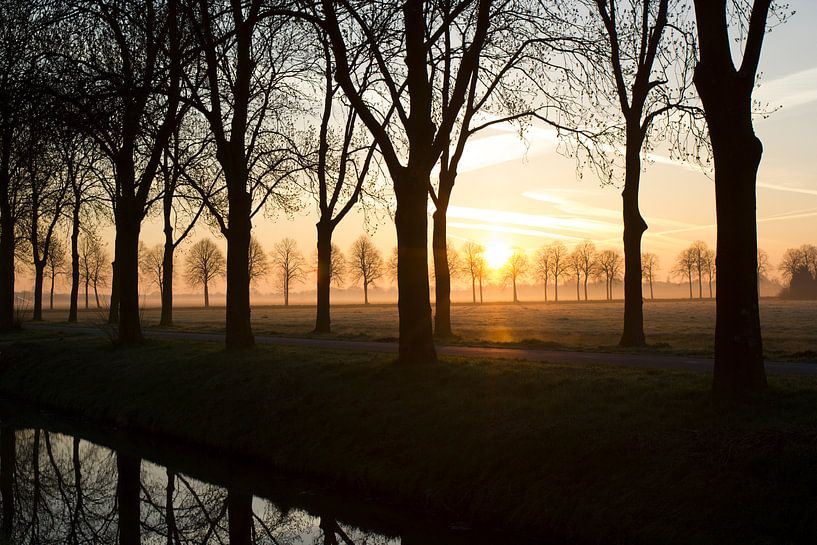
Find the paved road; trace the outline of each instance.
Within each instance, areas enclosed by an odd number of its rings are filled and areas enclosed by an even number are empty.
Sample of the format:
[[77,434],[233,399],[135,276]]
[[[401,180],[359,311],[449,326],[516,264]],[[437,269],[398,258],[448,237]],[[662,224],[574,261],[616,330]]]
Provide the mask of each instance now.
[[[650,354],[613,353],[471,346],[450,346],[438,346],[438,354],[445,356],[452,356],[520,360],[564,364],[606,365],[622,367],[633,367],[710,372],[712,368],[712,359],[702,357]],[[337,350],[351,350],[390,353],[397,353],[397,344],[392,342],[356,341],[255,335],[257,344],[321,348]],[[195,340],[209,342],[224,342],[224,334],[177,330],[147,329],[143,331],[145,337],[161,339]],[[817,364],[811,363],[779,362],[766,362],[767,373],[774,374],[817,376]],[[34,329],[43,329],[103,336],[107,334],[103,329],[85,326],[73,326],[61,324],[29,324],[25,326]]]

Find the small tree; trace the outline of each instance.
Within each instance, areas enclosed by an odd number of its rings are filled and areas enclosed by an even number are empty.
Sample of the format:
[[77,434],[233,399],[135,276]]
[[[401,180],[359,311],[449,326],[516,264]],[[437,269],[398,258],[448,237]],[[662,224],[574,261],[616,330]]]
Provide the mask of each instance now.
[[648,281],[650,290],[650,299],[654,300],[654,294],[653,285],[654,275],[659,269],[659,261],[657,256],[652,253],[646,252],[642,254],[641,264],[642,262],[642,274],[644,279]]
[[364,293],[364,304],[369,304],[368,297],[368,287],[383,276],[384,272],[384,264],[380,252],[374,245],[369,237],[364,234],[356,240],[351,249],[348,261],[348,267],[350,276],[355,283],[362,282]]
[[513,289],[513,302],[518,304],[517,281],[525,277],[529,268],[529,261],[527,255],[521,250],[517,248],[508,260],[503,269],[503,278],[504,282],[511,281]]
[[554,295],[555,301],[558,301],[558,297],[559,279],[562,275],[569,265],[568,260],[568,252],[564,243],[560,241],[553,241],[548,247],[548,258],[550,261],[550,267],[554,282]]
[[306,263],[302,255],[297,248],[297,244],[294,239],[288,237],[283,239],[273,247],[271,254],[272,260],[273,271],[275,275],[284,296],[284,305],[289,306],[289,295],[292,285],[298,282],[303,281],[306,277]]
[[191,287],[203,286],[204,292],[204,308],[209,308],[209,286],[210,282],[225,275],[226,269],[226,262],[223,253],[210,238],[198,240],[191,248],[188,254],[186,278],[188,283]]
[[157,286],[161,297],[164,288],[163,284],[165,257],[165,247],[161,244],[157,244],[148,249],[141,251],[139,257],[139,263],[141,272],[148,280],[149,284],[153,284]]
[[612,292],[614,281],[621,279],[621,271],[624,263],[621,254],[614,250],[604,250],[598,254],[597,259],[596,275],[605,280],[606,288],[606,300],[612,300],[613,296]]
[[101,308],[101,304],[98,293],[98,288],[107,282],[107,272],[110,259],[102,241],[99,237],[91,233],[86,233],[81,239],[79,248],[80,258],[81,273],[85,288],[85,308],[89,309],[89,287],[93,287],[97,308]]
[[256,283],[263,278],[269,273],[269,264],[267,256],[257,238],[251,237],[249,249],[248,270],[249,278],[251,285]]
[[768,253],[762,249],[758,249],[757,269],[758,283],[758,296],[760,296],[761,284],[762,279],[766,278],[769,272],[770,266]]
[[583,276],[584,300],[588,301],[588,292],[587,287],[589,277],[594,276],[597,265],[597,253],[594,243],[588,240],[585,240],[577,245],[574,252],[579,271]]
[[548,246],[544,246],[538,249],[534,257],[534,273],[537,279],[543,281],[544,287],[544,300],[548,302],[548,281],[552,273],[551,269],[552,263]]
[[679,254],[672,272],[672,274],[688,281],[689,287],[689,298],[692,299],[693,297],[692,280],[694,276],[694,270],[696,266],[696,257],[694,252],[689,247]]
[[463,262],[464,270],[469,274],[472,285],[472,302],[476,304],[476,281],[480,280],[480,302],[482,302],[482,287],[481,285],[482,271],[484,267],[484,246],[470,241],[464,244],[462,248]]
[[48,253],[47,260],[47,266],[50,278],[50,300],[49,307],[52,311],[54,307],[54,293],[56,277],[67,273],[66,267],[68,263],[68,257],[65,247],[60,239],[54,238],[51,242]]
[[715,258],[716,256],[714,251],[710,249],[707,249],[703,256],[703,268],[704,272],[706,272],[708,280],[709,298],[712,299],[713,297],[713,279],[715,276]]

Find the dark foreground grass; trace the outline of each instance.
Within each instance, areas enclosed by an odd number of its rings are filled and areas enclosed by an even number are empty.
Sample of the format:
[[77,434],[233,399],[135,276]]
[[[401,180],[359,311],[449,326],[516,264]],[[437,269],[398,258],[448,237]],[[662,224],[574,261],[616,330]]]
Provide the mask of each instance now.
[[157,433],[259,460],[296,475],[318,478],[352,494],[375,495],[416,507],[442,511],[475,523],[538,535],[605,543],[807,543],[817,538],[817,381],[773,376],[771,393],[749,404],[721,404],[708,396],[709,376],[657,370],[559,366],[526,362],[448,359],[435,366],[398,367],[388,355],[272,347],[228,354],[215,344],[152,341],[137,349],[115,351],[102,341],[70,337],[57,340],[19,338],[0,340],[0,395],[27,399],[99,420]]

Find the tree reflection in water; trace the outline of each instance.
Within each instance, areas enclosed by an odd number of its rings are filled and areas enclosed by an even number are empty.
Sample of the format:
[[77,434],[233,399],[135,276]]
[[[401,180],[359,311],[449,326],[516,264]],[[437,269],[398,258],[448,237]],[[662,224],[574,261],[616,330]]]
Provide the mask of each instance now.
[[341,525],[332,516],[313,517],[300,510],[282,510],[242,489],[225,488],[201,482],[176,471],[147,462],[128,452],[117,452],[84,440],[39,429],[14,430],[0,427],[0,501],[2,505],[2,525],[0,529],[0,543],[7,544],[150,544],[185,545],[204,544],[261,545],[309,544],[382,545],[394,540]]

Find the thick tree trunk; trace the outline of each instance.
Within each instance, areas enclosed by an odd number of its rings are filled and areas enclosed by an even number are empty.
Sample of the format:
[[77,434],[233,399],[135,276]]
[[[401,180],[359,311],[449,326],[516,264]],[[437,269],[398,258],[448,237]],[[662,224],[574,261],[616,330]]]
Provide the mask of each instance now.
[[3,506],[2,521],[0,528],[0,543],[12,543],[15,509],[15,498],[14,494],[15,484],[16,450],[16,435],[15,430],[7,427],[0,427],[0,497]]
[[249,269],[249,250],[251,234],[251,207],[250,196],[246,190],[246,175],[237,182],[233,181],[231,185],[236,188],[229,192],[229,223],[227,257],[226,333],[226,345],[228,349],[238,349],[254,346],[254,339],[251,324]]
[[448,338],[453,336],[450,311],[451,303],[450,293],[451,285],[446,243],[447,239],[447,223],[446,219],[447,203],[444,207],[441,201],[433,215],[432,240],[432,248],[435,278],[435,301],[434,334],[436,338]]
[[429,173],[419,174],[410,167],[403,174],[403,179],[395,180],[395,191],[397,198],[395,219],[398,247],[399,362],[417,364],[436,362],[437,358],[432,329],[427,249],[428,245],[427,205],[428,197]]
[[554,299],[557,303],[558,301],[558,289],[559,285],[558,280],[558,276],[557,276],[554,281]]
[[98,289],[98,285],[96,281],[94,281],[93,284],[93,289],[95,298],[96,308],[101,308],[101,303],[99,297]]
[[513,301],[514,303],[518,303],[517,288],[516,280],[515,276],[512,280],[513,292]]
[[642,141],[639,115],[638,119],[628,124],[627,130],[625,187],[622,193],[624,231],[623,236],[625,268],[624,275],[624,318],[622,335],[619,342],[619,346],[644,346],[646,342],[644,331],[641,256],[641,243],[643,234],[648,227],[640,212],[639,203],[639,193],[641,169],[640,153]]
[[118,272],[119,282],[118,289],[112,290],[112,296],[118,293],[119,321],[119,333],[118,342],[125,345],[135,344],[142,341],[142,336],[140,318],[138,286],[138,263],[140,223],[138,219],[138,211],[133,209],[133,204],[122,199],[118,205],[116,223],[116,247],[119,254],[116,259],[115,272]]
[[173,291],[174,257],[175,247],[171,239],[169,242],[166,240],[164,247],[161,284],[160,288],[161,296],[161,313],[159,327],[169,327],[173,325]]
[[368,295],[368,290],[369,282],[365,279],[363,283],[364,293],[364,304],[367,305],[369,304]]
[[548,287],[547,276],[545,277],[544,288],[544,301],[547,302],[548,300]]
[[116,490],[119,520],[119,545],[137,545],[141,544],[140,533],[140,519],[141,459],[118,452],[117,457],[117,467],[118,473]]
[[576,284],[577,301],[581,301],[580,291],[580,287],[581,279],[580,273],[577,273]]
[[45,262],[35,264],[34,269],[35,282],[34,285],[34,307],[32,319],[35,321],[42,321],[42,310],[43,290],[44,278]]
[[331,294],[331,262],[332,258],[331,253],[332,225],[327,222],[318,222],[316,226],[317,230],[317,253],[318,257],[317,280],[317,298],[316,321],[314,331],[316,333],[331,333],[331,304],[330,300]]
[[85,305],[85,309],[88,310],[89,308],[89,293],[90,283],[89,279],[86,279],[84,283],[84,291]]
[[699,267],[698,270],[698,279],[699,295],[699,299],[702,299],[702,271]]
[[250,545],[252,542],[253,518],[252,503],[252,494],[240,493],[228,488],[227,499],[228,525],[229,541],[230,545]]
[[79,242],[80,226],[79,208],[76,204],[72,216],[71,249],[71,286],[68,322],[77,322],[78,318],[78,304],[80,277],[79,251],[78,246]]
[[585,272],[584,283],[583,281],[584,295],[584,300],[587,301],[588,299],[588,292],[587,288],[588,284],[588,276]]
[[55,276],[56,276],[54,272],[50,275],[50,289],[49,306],[49,310],[53,310],[54,306],[54,296],[55,280]]
[[704,106],[714,156],[717,225],[716,284],[716,320],[713,389],[720,394],[732,396],[764,390],[767,385],[764,363],[757,288],[757,251],[756,178],[763,151],[761,141],[755,136],[752,123],[752,90],[755,84],[754,75],[745,75],[731,68],[730,50],[719,41],[727,33],[722,11],[725,7],[715,2],[711,4],[695,1],[703,54],[695,70],[694,81]]
[[654,299],[653,284],[653,278],[652,274],[650,274],[649,279],[650,295],[650,299],[653,300]]
[[472,274],[472,303],[476,305],[476,281],[474,276]]
[[482,276],[480,276],[479,279],[479,289],[480,303],[481,305],[484,301],[483,300],[483,291]]
[[209,308],[209,288],[207,280],[205,280],[204,283],[204,308],[207,309]]
[[693,290],[692,281],[691,270],[688,275],[689,287],[689,299],[692,300],[693,298]]

